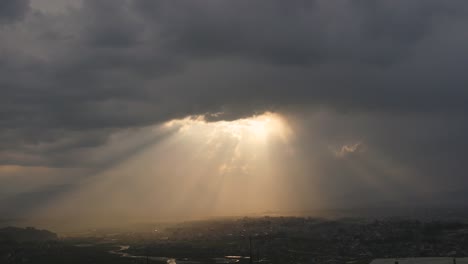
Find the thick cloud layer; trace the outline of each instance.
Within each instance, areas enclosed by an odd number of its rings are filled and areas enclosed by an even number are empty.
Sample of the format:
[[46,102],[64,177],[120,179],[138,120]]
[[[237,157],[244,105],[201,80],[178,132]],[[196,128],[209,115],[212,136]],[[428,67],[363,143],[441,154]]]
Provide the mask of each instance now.
[[[109,163],[109,157],[90,161],[89,154],[112,141],[110,136],[123,131],[130,131],[189,115],[224,113],[215,115],[213,119],[234,119],[268,111],[276,111],[299,119],[299,127],[308,127],[310,112],[327,111],[329,127],[314,132],[323,136],[315,140],[329,141],[336,153],[352,153],[356,142],[392,157],[418,175],[427,175],[436,182],[450,174],[459,183],[464,175],[462,158],[467,145],[468,76],[465,72],[468,62],[468,3],[462,0],[442,1],[431,0],[359,1],[299,0],[295,1],[265,0],[256,1],[108,0],[84,0],[81,6],[66,8],[60,12],[50,13],[43,9],[30,9],[28,0],[9,0],[0,2],[0,165],[70,167],[101,167]],[[310,142],[305,132],[301,140]],[[350,122],[348,126],[341,127],[342,122]],[[342,138],[353,138],[348,143]]]
[[29,8],[29,0],[5,0],[0,3],[0,23],[10,23],[22,18],[25,15]]

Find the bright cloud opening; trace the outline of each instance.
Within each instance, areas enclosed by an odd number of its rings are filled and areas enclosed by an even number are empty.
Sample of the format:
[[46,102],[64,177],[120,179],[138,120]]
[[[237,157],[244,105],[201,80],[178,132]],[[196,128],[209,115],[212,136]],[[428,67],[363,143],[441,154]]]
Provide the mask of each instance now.
[[211,138],[220,136],[233,137],[242,140],[256,141],[265,143],[267,141],[273,139],[279,139],[285,141],[291,136],[292,132],[284,118],[278,114],[267,112],[263,114],[241,119],[230,121],[225,121],[207,122],[204,116],[195,116],[169,121],[164,126],[170,128],[179,127],[179,131],[187,136],[191,134],[195,135],[202,131],[208,133]]

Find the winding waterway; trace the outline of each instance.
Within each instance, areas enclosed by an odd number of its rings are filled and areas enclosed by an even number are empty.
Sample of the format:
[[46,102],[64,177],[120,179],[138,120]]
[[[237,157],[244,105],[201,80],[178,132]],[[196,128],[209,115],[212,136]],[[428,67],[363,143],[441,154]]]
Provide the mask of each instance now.
[[[163,263],[172,264],[203,264],[203,262],[187,259],[178,259],[167,257],[144,256],[140,256],[132,255],[126,252],[130,247],[129,245],[120,245],[118,249],[109,251],[109,253],[119,255],[122,257],[131,258],[147,259]],[[238,256],[227,256],[222,258],[213,258],[214,262],[219,264],[230,263],[238,263],[241,259],[246,257]]]

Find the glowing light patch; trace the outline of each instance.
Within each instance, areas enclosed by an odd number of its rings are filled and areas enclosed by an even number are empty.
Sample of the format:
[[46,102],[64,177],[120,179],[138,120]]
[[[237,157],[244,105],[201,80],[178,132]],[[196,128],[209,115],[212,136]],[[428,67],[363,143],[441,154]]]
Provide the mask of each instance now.
[[211,134],[211,137],[215,137],[226,136],[235,138],[239,140],[245,140],[261,142],[265,142],[270,139],[275,138],[285,141],[291,136],[291,130],[285,121],[280,115],[269,112],[264,113],[264,114],[231,121],[225,121],[207,122],[204,116],[193,116],[182,119],[173,120],[165,124],[164,126],[169,128],[178,127],[180,133],[195,134],[202,131]]

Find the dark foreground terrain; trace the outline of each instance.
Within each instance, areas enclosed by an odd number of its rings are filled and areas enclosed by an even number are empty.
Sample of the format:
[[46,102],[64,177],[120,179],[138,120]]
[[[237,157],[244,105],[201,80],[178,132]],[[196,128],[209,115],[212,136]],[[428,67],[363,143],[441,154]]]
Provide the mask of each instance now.
[[462,220],[434,220],[382,219],[378,220],[356,219],[324,220],[312,218],[290,217],[261,217],[189,222],[174,224],[150,224],[140,225],[125,230],[89,230],[59,237],[52,233],[33,229],[0,229],[0,263],[46,263],[50,264],[59,263],[101,264],[110,263],[181,263],[189,264],[202,263],[250,263],[250,256],[253,263],[357,263],[367,263],[376,258],[429,257],[464,257],[468,255],[468,224]]

